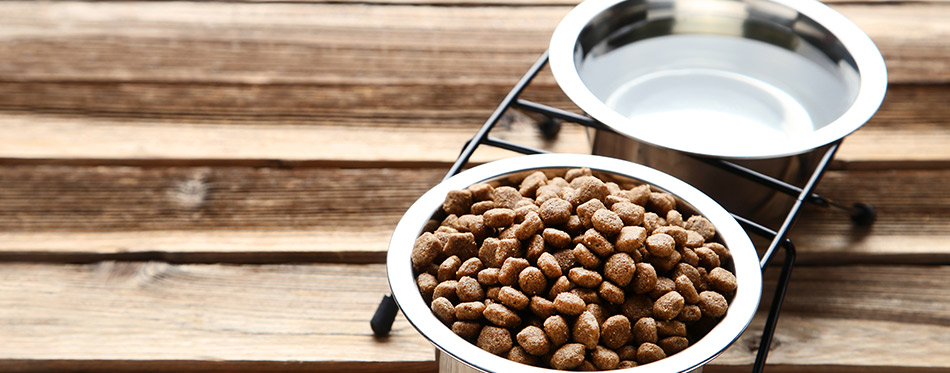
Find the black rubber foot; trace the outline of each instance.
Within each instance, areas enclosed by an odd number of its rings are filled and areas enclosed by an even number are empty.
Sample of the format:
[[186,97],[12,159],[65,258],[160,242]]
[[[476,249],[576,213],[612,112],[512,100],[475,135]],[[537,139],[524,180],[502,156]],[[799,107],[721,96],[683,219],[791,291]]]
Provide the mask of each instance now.
[[869,226],[873,225],[877,217],[877,213],[876,209],[873,205],[866,203],[854,203],[852,207],[851,219],[853,223],[859,226]]
[[549,140],[553,140],[557,138],[562,125],[561,121],[557,119],[545,116],[544,120],[538,123],[538,127],[541,133],[545,139]]
[[387,295],[383,297],[383,298],[370,322],[374,334],[379,337],[387,336],[391,330],[396,315],[398,311],[398,306],[395,301],[391,296]]

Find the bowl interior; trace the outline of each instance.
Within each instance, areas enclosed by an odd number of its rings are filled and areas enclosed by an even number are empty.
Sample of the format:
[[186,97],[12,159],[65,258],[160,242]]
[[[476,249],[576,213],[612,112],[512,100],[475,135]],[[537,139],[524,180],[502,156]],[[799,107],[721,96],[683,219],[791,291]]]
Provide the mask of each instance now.
[[677,208],[686,216],[695,213],[701,214],[711,221],[717,229],[716,241],[725,244],[732,252],[732,260],[722,265],[735,273],[739,285],[726,316],[703,338],[673,357],[636,368],[637,372],[676,372],[687,371],[714,358],[733,342],[748,325],[758,306],[761,288],[761,275],[755,250],[748,237],[731,215],[711,199],[687,184],[659,171],[617,159],[588,155],[549,154],[519,157],[488,163],[463,172],[441,183],[425,194],[411,206],[395,229],[390,245],[387,260],[388,277],[396,300],[408,320],[437,347],[461,361],[478,369],[494,372],[513,371],[527,371],[550,372],[550,370],[525,366],[488,353],[458,336],[436,319],[416,287],[410,257],[413,242],[440,207],[449,190],[462,189],[479,182],[489,182],[536,171],[562,171],[569,168],[590,167],[598,177],[623,185],[648,183],[655,189],[673,194],[677,200]]
[[[624,134],[661,146],[705,155],[757,158],[800,153],[821,146],[813,141],[818,132],[835,132],[837,137],[824,143],[831,142],[862,126],[881,102],[886,78],[882,59],[871,41],[843,16],[820,4],[807,1],[787,5],[779,1],[749,0],[660,0],[595,1],[581,5],[565,18],[552,39],[551,64],[559,84],[577,105],[599,120]],[[861,101],[875,101],[869,113],[851,118],[849,111],[868,106]],[[870,88],[878,89],[875,98],[867,95]]]

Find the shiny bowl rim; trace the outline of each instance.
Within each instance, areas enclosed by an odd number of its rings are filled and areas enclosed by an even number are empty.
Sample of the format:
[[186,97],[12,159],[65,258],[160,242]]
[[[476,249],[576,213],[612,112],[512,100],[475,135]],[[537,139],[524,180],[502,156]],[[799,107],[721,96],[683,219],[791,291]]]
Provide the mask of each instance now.
[[[846,17],[821,2],[813,0],[759,0],[780,5],[796,11],[820,24],[837,37],[856,63],[859,79],[858,93],[850,107],[832,122],[806,136],[748,149],[737,147],[722,147],[697,149],[660,131],[649,131],[630,123],[629,119],[613,110],[591,92],[580,77],[575,61],[575,48],[579,35],[588,24],[607,9],[624,2],[649,3],[657,0],[585,0],[572,9],[560,22],[552,35],[549,47],[549,64],[555,80],[562,90],[575,104],[589,115],[625,136],[657,146],[696,155],[732,159],[758,159],[775,158],[805,153],[842,139],[862,126],[874,115],[882,103],[887,88],[887,74],[885,62],[880,52],[868,35]],[[708,0],[665,0],[671,2]],[[753,2],[753,0],[731,0],[737,2]]]
[[537,169],[588,167],[596,172],[603,172],[642,181],[672,194],[693,207],[713,224],[732,254],[739,287],[725,316],[706,336],[674,357],[634,368],[636,372],[685,372],[702,365],[719,355],[740,336],[750,323],[758,307],[761,295],[762,277],[758,256],[749,237],[734,218],[724,208],[697,189],[678,179],[654,169],[619,159],[591,155],[571,154],[543,154],[509,158],[480,165],[462,172],[440,183],[421,196],[406,212],[397,225],[391,239],[387,256],[387,275],[394,298],[408,321],[435,346],[465,364],[489,372],[523,371],[528,372],[550,372],[554,370],[523,365],[492,354],[459,337],[437,319],[423,299],[415,283],[410,258],[413,243],[435,211],[439,208],[449,190],[462,189],[479,182],[496,179],[510,174]]

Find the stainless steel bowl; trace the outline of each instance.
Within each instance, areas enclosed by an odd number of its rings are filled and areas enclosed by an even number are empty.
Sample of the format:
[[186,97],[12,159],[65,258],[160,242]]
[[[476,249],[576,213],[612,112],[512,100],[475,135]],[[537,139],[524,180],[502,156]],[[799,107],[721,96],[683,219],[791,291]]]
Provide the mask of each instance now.
[[[396,227],[390,243],[387,259],[388,278],[395,300],[411,324],[440,350],[440,365],[444,371],[465,371],[469,369],[491,372],[550,372],[551,370],[522,365],[484,351],[455,334],[435,317],[416,286],[410,258],[413,243],[428,221],[441,206],[449,190],[462,189],[477,183],[503,179],[513,174],[540,169],[561,169],[585,167],[620,182],[648,183],[656,188],[673,194],[678,200],[678,209],[687,213],[700,213],[712,222],[717,230],[717,240],[724,243],[732,252],[732,266],[739,285],[725,317],[703,338],[680,353],[663,360],[631,369],[637,372],[688,372],[703,365],[718,355],[739,337],[749,324],[759,304],[762,281],[757,254],[748,236],[732,216],[718,204],[698,190],[675,178],[653,169],[621,160],[591,155],[547,154],[518,157],[492,162],[469,169],[439,184],[420,197],[407,211]],[[445,362],[444,356],[449,356],[456,361]],[[452,370],[452,366],[464,368]]]
[[857,26],[824,4],[811,0],[586,0],[568,14],[554,32],[550,46],[550,65],[559,86],[579,107],[623,136],[600,130],[594,135],[593,153],[631,160],[666,172],[701,189],[732,212],[767,223],[779,223],[793,200],[755,183],[735,177],[690,156],[725,158],[791,184],[804,185],[827,145],[841,139],[863,125],[877,110],[886,92],[887,76],[884,61],[875,45]]
[[875,113],[884,96],[887,82],[885,63],[874,43],[853,22],[816,0],[586,0],[571,11],[556,28],[550,44],[550,65],[555,79],[567,96],[581,109],[618,132],[642,142],[687,153],[713,157],[745,159],[774,158],[807,152],[838,140],[859,128]]

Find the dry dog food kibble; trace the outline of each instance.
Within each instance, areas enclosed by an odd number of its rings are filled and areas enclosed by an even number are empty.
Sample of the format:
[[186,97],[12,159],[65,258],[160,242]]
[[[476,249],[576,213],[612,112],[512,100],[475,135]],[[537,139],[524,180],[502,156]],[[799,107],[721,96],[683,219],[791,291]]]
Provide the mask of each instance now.
[[485,350],[518,363],[565,370],[610,370],[639,366],[677,354],[704,336],[725,313],[737,286],[729,250],[716,240],[716,228],[704,217],[687,212],[672,194],[651,189],[648,185],[623,185],[599,179],[589,168],[571,169],[559,175],[535,170],[520,180],[510,178],[501,182],[482,183],[448,193],[440,210],[413,244],[410,257],[419,290],[435,316],[458,335]]

